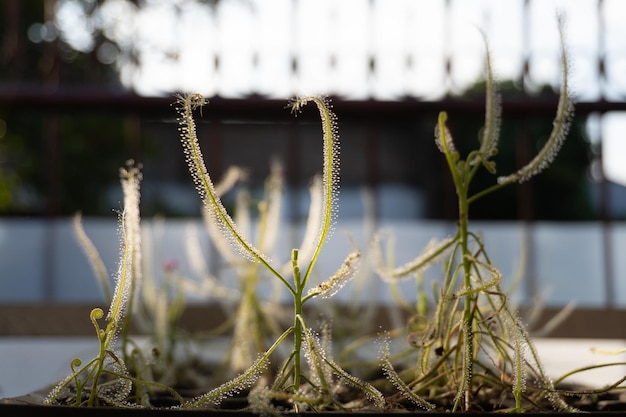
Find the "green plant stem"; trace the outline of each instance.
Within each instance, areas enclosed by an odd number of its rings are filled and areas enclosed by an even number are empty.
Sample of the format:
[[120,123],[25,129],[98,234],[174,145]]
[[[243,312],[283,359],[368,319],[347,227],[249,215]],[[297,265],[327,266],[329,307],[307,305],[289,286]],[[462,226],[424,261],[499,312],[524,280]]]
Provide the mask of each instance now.
[[131,280],[129,266],[131,253],[130,248],[129,239],[125,225],[124,213],[120,220],[120,226],[122,230],[122,256],[117,285],[108,315],[108,322],[105,330],[101,330],[96,321],[104,316],[101,309],[93,309],[90,317],[96,329],[99,340],[99,352],[93,372],[93,379],[92,386],[88,402],[88,406],[92,406],[95,404],[100,377],[104,369],[104,364],[106,357],[109,353],[110,347],[117,334],[119,327],[119,320],[124,318],[123,314],[128,307],[123,304],[126,302],[125,291],[127,280]]
[[303,333],[305,329],[302,314],[302,303],[296,303],[295,308],[294,331],[294,376],[293,385],[294,391],[298,392],[301,382],[302,374],[301,369],[302,365],[301,363],[302,359],[300,353],[302,349]]
[[445,124],[448,114],[441,112],[438,119],[439,139],[451,172],[458,200],[458,214],[459,222],[458,227],[463,275],[463,283],[465,288],[463,322],[463,330],[464,336],[462,340],[466,344],[462,361],[468,363],[463,363],[463,378],[462,382],[464,389],[464,409],[467,410],[469,406],[473,366],[474,347],[473,326],[473,306],[474,295],[471,289],[471,253],[469,249],[469,235],[468,231],[469,213],[469,205],[468,192],[469,184],[477,169],[477,165],[471,167],[470,160],[463,162],[458,162],[458,153],[448,146],[447,130]]
[[95,366],[89,374],[93,374],[92,386],[90,392],[87,405],[90,407],[95,405],[95,403],[100,376],[102,374],[104,367],[104,361],[105,361],[107,352],[106,347],[108,336],[107,334],[103,334],[100,338],[99,344],[100,344],[99,354],[95,362]]
[[469,198],[468,199],[468,203],[470,204],[475,201],[502,188],[508,185],[510,185],[510,183],[497,183],[490,187],[478,192]]
[[465,390],[465,410],[467,411],[469,404],[469,397],[472,378],[474,349],[473,324],[473,306],[474,295],[471,290],[471,263],[470,265],[471,254],[469,250],[468,227],[468,219],[469,205],[466,192],[467,191],[466,184],[461,185],[459,195],[459,220],[460,246],[462,257],[462,261],[465,291],[464,310],[463,320],[465,324],[463,331],[468,333],[464,335],[464,342],[466,345],[466,354],[463,361],[469,361],[463,367]]
[[292,252],[292,263],[294,274],[294,278],[295,292],[293,297],[294,301],[294,349],[293,353],[294,363],[293,387],[295,391],[299,390],[301,378],[301,357],[300,353],[302,348],[303,322],[302,316],[303,312],[303,293],[305,286],[303,282],[298,264],[298,250],[294,249]]

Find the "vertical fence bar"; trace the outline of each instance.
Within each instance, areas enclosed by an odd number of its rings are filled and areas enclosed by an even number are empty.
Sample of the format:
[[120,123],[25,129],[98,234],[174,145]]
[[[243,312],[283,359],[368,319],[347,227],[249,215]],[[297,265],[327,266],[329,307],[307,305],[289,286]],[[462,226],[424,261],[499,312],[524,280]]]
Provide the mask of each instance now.
[[370,208],[376,222],[380,221],[380,192],[379,188],[380,184],[380,164],[379,159],[380,155],[379,150],[380,126],[380,122],[377,120],[371,120],[367,122],[367,135],[365,139],[367,172],[366,185],[368,193],[373,197],[372,200],[373,205]]
[[[539,294],[536,259],[535,223],[532,181],[526,181],[521,184],[514,185],[517,187],[517,217],[521,222],[523,230],[523,241],[524,251],[526,255],[525,278],[525,285],[526,297],[531,303]],[[524,114],[520,120],[521,127],[517,141],[516,157],[517,163],[517,167],[522,167],[533,157],[531,136],[528,127],[532,116]]]
[[4,26],[2,46],[2,60],[4,67],[8,70],[7,77],[15,81],[21,77],[25,49],[22,44],[23,35],[19,27],[21,8],[23,3],[19,0],[7,0],[4,6],[5,12],[3,26]]
[[[61,115],[54,110],[44,117],[43,134],[47,154],[46,161],[47,195],[47,206],[46,210],[47,220],[45,236],[46,240],[44,259],[44,279],[43,294],[45,299],[49,301],[56,298],[58,291],[57,263],[58,259],[58,217],[61,211],[61,198],[63,171],[62,152],[63,147],[60,132],[59,120]],[[59,56],[59,40],[45,44],[42,61],[47,65],[42,65],[40,71],[46,87],[52,90],[58,90],[61,82],[61,68],[62,62]],[[57,1],[44,2],[43,18],[47,21],[53,21]]]
[[126,135],[129,156],[137,162],[142,162],[141,147],[142,125],[141,117],[134,111],[124,117],[124,125],[125,137]]
[[[286,181],[288,193],[289,209],[289,214],[288,223],[293,226],[298,225],[302,220],[304,216],[300,209],[299,199],[300,199],[299,191],[301,187],[301,179],[302,175],[300,167],[301,167],[300,159],[301,155],[301,136],[298,122],[292,118],[287,125],[287,151],[286,149],[287,159],[285,168],[286,170]],[[297,236],[296,227],[291,228],[293,234],[290,238],[293,247],[298,247],[299,238]]]
[[[537,272],[535,250],[535,241],[534,236],[535,228],[528,211],[527,207],[524,203],[526,195],[529,191],[526,186],[520,186],[517,193],[518,203],[518,218],[522,219],[522,249],[526,256],[525,277],[524,283],[525,299],[531,302],[536,297],[538,293]],[[523,67],[520,76],[520,82],[521,88],[524,93],[528,93],[528,89],[530,76],[530,47],[529,43],[530,35],[530,14],[531,0],[524,0],[523,4],[522,21],[522,39]],[[525,143],[528,135],[527,123],[522,123],[525,131],[521,133],[521,141]],[[516,154],[525,154],[522,156],[528,158],[527,151],[529,146],[524,146],[521,150],[518,142],[518,147]],[[519,160],[518,155],[518,165],[525,162]]]
[[58,242],[57,229],[57,220],[60,209],[61,179],[61,171],[59,131],[59,115],[55,112],[44,116],[43,130],[42,134],[44,139],[45,149],[45,173],[47,184],[46,201],[46,216],[44,237],[45,241],[43,257],[42,292],[44,300],[49,301],[54,300],[57,292],[56,288],[58,280],[56,275],[57,267]]
[[[600,178],[600,219],[602,231],[603,259],[603,279],[605,290],[605,307],[612,310],[616,305],[615,288],[615,283],[613,261],[614,260],[612,238],[612,230],[611,195],[610,185],[605,175],[603,161],[604,150],[603,141],[602,129],[600,129],[598,148],[598,159]],[[601,124],[603,116],[601,116]]]
[[[603,250],[605,297],[606,307],[612,309],[616,307],[614,261],[615,257],[612,236],[613,229],[612,225],[611,198],[610,185],[605,175],[603,162],[604,156],[603,136],[601,127],[603,123],[604,114],[600,114],[600,125],[598,141],[598,159],[600,178],[600,218],[602,226]],[[597,6],[598,36],[598,53],[597,57],[598,77],[601,98],[606,98],[606,90],[605,88],[607,83],[605,46],[606,26],[604,18],[604,0],[598,0]]]

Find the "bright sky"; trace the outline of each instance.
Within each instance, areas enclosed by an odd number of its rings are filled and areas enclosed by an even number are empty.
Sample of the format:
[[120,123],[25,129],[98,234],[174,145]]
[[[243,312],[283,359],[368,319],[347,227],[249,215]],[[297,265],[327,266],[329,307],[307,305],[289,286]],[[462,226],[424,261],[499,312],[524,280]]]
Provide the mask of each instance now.
[[[524,51],[530,51],[531,79],[534,84],[559,84],[558,40],[556,11],[564,12],[567,20],[566,33],[573,73],[571,83],[577,100],[593,100],[603,96],[610,100],[624,100],[626,88],[626,0],[604,0],[604,14],[598,17],[596,0],[533,0],[529,12],[529,36],[524,40],[522,26],[523,0],[455,0],[446,17],[445,0],[418,1],[414,0],[238,0],[222,1],[213,14],[210,10],[189,0],[146,0],[147,6],[139,11],[126,0],[108,0],[95,24],[103,27],[107,36],[125,45],[133,45],[142,60],[139,68],[131,66],[105,48],[98,52],[103,60],[118,60],[122,83],[142,94],[151,95],[183,90],[235,98],[253,92],[284,99],[300,93],[331,93],[355,99],[366,98],[393,99],[406,94],[431,99],[439,97],[449,88],[461,88],[480,77],[483,69],[484,46],[478,27],[485,32],[489,40],[497,77],[503,79],[518,78]],[[619,133],[626,128],[625,114],[609,114],[602,121],[606,175],[612,180],[626,185],[626,142]],[[91,49],[90,27],[75,0],[61,0],[57,21],[66,40],[79,49]],[[596,58],[599,52],[606,54],[607,83],[600,84]],[[444,79],[444,62],[447,55],[453,56],[454,67],[451,80]],[[369,56],[376,57],[376,76],[372,77],[368,70]],[[293,55],[298,58],[298,73],[294,74],[290,66]],[[599,37],[599,18],[604,21],[604,36]],[[220,60],[218,73],[213,69],[216,55]],[[330,66],[332,56],[336,65]],[[412,66],[406,65],[408,56]]]

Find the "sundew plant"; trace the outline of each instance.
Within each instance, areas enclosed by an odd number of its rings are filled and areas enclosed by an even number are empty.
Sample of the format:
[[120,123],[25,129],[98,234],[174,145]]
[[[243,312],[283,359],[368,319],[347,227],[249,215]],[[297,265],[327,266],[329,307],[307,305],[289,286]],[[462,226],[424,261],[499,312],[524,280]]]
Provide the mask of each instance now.
[[[563,23],[559,20],[561,47],[562,80],[557,110],[551,134],[535,157],[515,173],[497,177],[493,186],[470,195],[470,185],[477,171],[483,168],[495,176],[496,165],[493,159],[497,153],[499,137],[500,101],[494,81],[488,44],[486,58],[486,109],[485,122],[477,149],[464,156],[457,151],[452,133],[447,125],[447,114],[443,111],[439,115],[434,134],[436,145],[447,162],[458,200],[458,221],[456,234],[427,246],[420,256],[396,268],[385,261],[380,249],[381,237],[376,238],[376,261],[379,275],[390,282],[421,276],[425,269],[438,262],[443,267],[443,279],[435,283],[433,291],[434,305],[427,309],[422,287],[415,314],[409,325],[408,343],[419,355],[416,363],[393,363],[388,335],[383,338],[383,370],[398,390],[400,399],[409,401],[428,410],[444,408],[453,411],[469,411],[484,407],[484,398],[490,398],[492,408],[507,408],[520,412],[535,406],[545,399],[560,411],[572,411],[571,407],[558,395],[552,382],[546,375],[530,337],[522,321],[511,308],[501,287],[501,274],[492,263],[481,237],[469,228],[470,206],[476,201],[505,186],[529,180],[550,165],[566,138],[573,112],[573,102],[570,95],[568,81],[569,70],[563,31]],[[506,402],[507,392],[512,394],[513,402]],[[401,366],[409,370],[402,372],[395,370]]]
[[323,167],[321,177],[320,222],[309,257],[301,257],[299,248],[291,251],[291,269],[288,274],[274,264],[267,254],[250,242],[241,231],[223,205],[207,170],[197,137],[193,111],[207,104],[205,98],[197,93],[179,97],[178,105],[181,141],[190,172],[210,220],[244,257],[261,265],[286,288],[293,298],[293,324],[281,334],[271,346],[246,370],[232,380],[212,390],[185,403],[183,407],[194,408],[218,403],[226,396],[252,386],[268,366],[272,353],[291,336],[293,340],[292,350],[278,371],[271,388],[258,388],[250,395],[252,407],[259,411],[273,410],[272,400],[290,400],[297,411],[310,409],[319,410],[336,403],[334,395],[339,384],[335,378],[363,391],[366,397],[380,407],[385,403],[382,394],[370,384],[351,375],[340,367],[333,359],[330,349],[330,331],[323,331],[321,337],[308,325],[303,313],[303,307],[307,301],[319,296],[328,297],[336,293],[355,273],[362,253],[357,249],[350,253],[336,272],[324,282],[316,286],[310,286],[309,281],[324,244],[332,231],[336,213],[339,167],[339,142],[337,122],[328,100],[314,96],[297,98],[291,102],[291,110],[297,113],[307,104],[311,102],[316,105],[320,115],[322,126],[322,150]]
[[[513,174],[497,176],[495,158],[500,137],[501,108],[486,38],[486,119],[475,150],[465,155],[458,153],[446,112],[440,112],[434,130],[434,143],[447,163],[458,200],[458,221],[453,236],[431,243],[416,258],[398,267],[383,256],[383,234],[375,234],[367,261],[384,280],[394,285],[403,279],[417,279],[417,299],[405,329],[381,329],[380,335],[366,334],[347,347],[379,338],[381,358],[365,363],[354,355],[346,362],[334,360],[331,322],[321,323],[316,331],[305,313],[305,305],[317,297],[330,298],[355,276],[364,256],[356,246],[333,274],[315,286],[312,276],[336,221],[339,180],[339,146],[338,123],[329,99],[313,96],[295,98],[288,106],[296,115],[312,103],[319,113],[321,123],[320,170],[310,186],[310,208],[302,244],[286,255],[287,262],[274,261],[270,256],[282,229],[279,224],[282,184],[282,166],[274,164],[258,207],[258,225],[254,241],[246,195],[240,193],[234,214],[229,213],[220,199],[244,174],[236,166],[219,182],[214,182],[207,169],[196,131],[195,113],[209,103],[201,94],[180,95],[176,102],[180,140],[191,177],[198,192],[208,233],[234,274],[240,292],[233,296],[232,286],[221,285],[218,279],[205,273],[198,242],[189,261],[202,280],[194,281],[170,271],[163,288],[157,286],[153,270],[145,267],[141,246],[150,246],[152,238],[142,240],[139,205],[142,174],[139,166],[130,161],[120,172],[124,201],[118,220],[120,239],[120,258],[112,289],[103,263],[76,216],[76,233],[110,304],[109,310],[93,309],[90,316],[99,342],[98,354],[90,361],[72,360],[70,374],[52,389],[43,403],[79,406],[156,407],[157,397],[173,409],[218,408],[226,397],[246,393],[245,410],[262,415],[316,411],[408,411],[413,410],[458,412],[491,411],[536,411],[551,407],[559,411],[578,411],[565,400],[567,395],[595,395],[619,386],[623,379],[605,390],[563,391],[557,384],[578,369],[553,382],[546,374],[526,327],[501,287],[502,275],[492,262],[481,236],[470,228],[470,209],[473,203],[506,186],[527,181],[547,168],[557,155],[567,135],[574,106],[568,86],[569,70],[562,23],[559,19],[561,47],[562,82],[552,132],[534,158]],[[228,373],[219,369],[181,396],[177,389],[189,389],[173,374],[187,366],[198,372],[201,364],[190,357],[179,363],[173,348],[178,344],[176,323],[184,307],[183,290],[190,287],[194,293],[233,303]],[[290,304],[279,301],[270,315],[261,307],[257,292],[261,272],[291,296]],[[146,354],[130,336],[132,317],[140,329],[151,332],[152,349]],[[428,297],[424,288],[424,271],[435,264],[442,266],[441,279],[433,283],[432,297]],[[473,193],[470,186],[479,169],[494,175],[493,185]],[[405,350],[395,354],[392,339],[404,335]],[[341,353],[346,357],[356,350],[345,348]],[[410,305],[403,299],[398,299],[402,306]]]
[[[209,237],[225,262],[225,271],[229,276],[220,280],[206,273],[206,266],[195,267],[198,276],[203,277],[200,282],[187,279],[183,282],[195,294],[202,294],[208,298],[217,299],[229,315],[229,319],[215,331],[221,334],[232,331],[230,346],[223,364],[232,372],[238,373],[246,369],[255,361],[258,354],[266,350],[281,333],[289,322],[282,299],[284,287],[280,281],[271,276],[263,265],[239,254],[205,208],[203,218]],[[218,197],[235,188],[235,201],[232,217],[243,235],[250,238],[254,236],[254,246],[275,260],[277,241],[287,226],[280,220],[284,196],[284,168],[282,163],[275,159],[270,163],[270,172],[265,182],[261,199],[256,199],[245,185],[247,174],[243,168],[234,166],[229,168],[215,188]],[[310,206],[301,245],[298,252],[299,259],[304,260],[310,259],[321,224],[322,180],[319,174],[313,177],[310,187]],[[225,283],[236,280],[237,291],[231,290],[228,297],[220,297],[216,290],[219,282]],[[197,245],[189,259],[195,264],[202,263],[201,249]],[[279,271],[282,275],[289,274],[292,269],[292,261],[282,261]],[[261,284],[269,285],[270,295],[266,298],[259,296]],[[255,213],[258,221],[251,221]]]
[[[176,392],[176,378],[171,374],[179,364],[174,363],[173,347],[176,330],[173,326],[183,307],[179,292],[190,280],[179,276],[177,281],[157,290],[151,277],[143,278],[155,272],[142,269],[142,235],[139,210],[141,169],[132,160],[120,172],[125,207],[119,214],[120,259],[112,290],[102,259],[82,227],[80,215],[75,216],[75,233],[110,304],[109,313],[95,307],[89,316],[96,332],[100,348],[97,356],[85,364],[79,359],[72,360],[70,374],[51,390],[43,403],[83,406],[153,407],[154,398],[165,395],[175,408],[189,409],[216,406],[226,397],[252,387],[249,396],[250,408],[261,413],[276,413],[288,404],[295,411],[363,407],[357,400],[347,407],[336,397],[350,387],[363,393],[361,400],[380,409],[384,404],[383,395],[373,386],[347,372],[333,359],[331,330],[329,324],[323,324],[319,333],[309,326],[304,316],[304,304],[316,297],[330,298],[355,275],[362,254],[356,247],[345,259],[334,274],[318,285],[311,285],[310,280],[324,244],[332,232],[336,214],[339,167],[338,156],[339,148],[336,118],[327,99],[319,97],[302,97],[290,103],[291,111],[297,113],[309,102],[316,104],[322,123],[322,173],[313,179],[310,189],[311,206],[301,247],[291,251],[289,262],[276,266],[265,251],[272,247],[280,230],[277,224],[282,179],[281,166],[275,166],[267,182],[266,197],[259,203],[260,219],[258,242],[254,246],[226,210],[219,197],[234,185],[229,176],[215,186],[205,167],[196,134],[193,111],[206,104],[202,96],[194,94],[178,98],[181,140],[190,172],[203,202],[205,221],[212,239],[218,244],[229,243],[235,252],[222,247],[220,252],[239,268],[243,298],[235,313],[235,322],[250,315],[245,322],[235,323],[230,368],[239,374],[216,388],[190,399]],[[272,320],[274,328],[284,321],[261,315],[255,293],[259,268],[265,269],[293,298],[292,322],[288,328],[267,333],[260,322]],[[138,321],[139,327],[151,334],[152,354],[140,348],[130,336],[132,318]],[[253,347],[236,359],[240,341],[248,336]],[[237,219],[248,229],[246,210]],[[284,354],[284,346],[290,337],[292,341],[291,353]],[[280,357],[283,364],[270,368],[270,360]],[[268,348],[263,349],[264,339],[273,336]],[[242,262],[234,260],[235,253],[240,255]],[[262,383],[253,385],[262,377]]]
[[147,378],[143,378],[137,373],[137,369],[129,369],[128,365],[136,362],[129,357],[132,351],[129,341],[130,315],[141,281],[141,242],[139,202],[140,198],[139,188],[142,176],[140,169],[133,161],[128,161],[127,167],[120,170],[121,183],[124,199],[124,209],[119,213],[120,257],[117,271],[114,277],[115,286],[113,291],[110,290],[104,266],[95,249],[80,226],[80,217],[76,217],[75,222],[78,237],[92,264],[110,302],[110,306],[106,315],[102,309],[96,307],[91,311],[90,319],[94,326],[99,344],[99,354],[85,364],[78,358],[71,362],[71,373],[56,385],[44,400],[44,404],[64,404],[76,406],[96,406],[100,405],[131,406],[130,397],[133,396],[132,403],[145,406],[150,405],[148,391],[152,388],[169,392],[174,396],[180,398],[171,388]]

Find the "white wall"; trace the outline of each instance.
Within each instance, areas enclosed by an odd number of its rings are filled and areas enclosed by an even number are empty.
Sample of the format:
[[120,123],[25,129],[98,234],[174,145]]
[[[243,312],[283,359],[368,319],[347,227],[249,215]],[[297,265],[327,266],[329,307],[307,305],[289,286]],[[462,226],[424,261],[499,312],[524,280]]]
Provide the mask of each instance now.
[[[580,307],[600,307],[606,303],[604,275],[602,225],[597,223],[535,223],[531,228],[510,222],[478,222],[471,225],[476,232],[483,234],[489,256],[503,274],[505,290],[513,285],[514,277],[520,273],[536,276],[536,286],[547,306],[560,306],[574,300]],[[89,264],[74,236],[71,219],[63,218],[50,223],[38,219],[0,219],[0,302],[33,302],[44,301],[67,302],[103,302],[101,291]],[[144,244],[151,247],[150,253],[143,256],[157,276],[162,274],[162,263],[175,261],[183,274],[194,277],[188,262],[185,244],[191,230],[195,230],[207,263],[231,286],[237,287],[227,273],[219,274],[219,258],[210,247],[204,227],[199,219],[165,220],[161,227],[156,221],[144,221]],[[395,239],[395,263],[399,265],[416,257],[433,237],[446,237],[454,231],[452,223],[402,220],[386,222],[373,226],[375,230],[388,230]],[[365,253],[371,232],[358,220],[338,222],[321,254],[313,283],[333,273],[352,249],[349,234]],[[119,251],[116,220],[86,218],[83,222],[87,233],[94,242],[111,274],[116,271]],[[626,250],[626,225],[617,223],[608,231],[613,251],[614,295],[617,307],[626,307],[626,257],[621,256]],[[363,265],[361,279],[366,278],[366,282],[355,282],[338,294],[341,299],[358,295],[367,298],[389,299],[389,288],[369,272],[367,265]],[[303,226],[286,227],[272,260],[278,264],[288,260],[291,249],[300,242]],[[426,280],[440,280],[441,268],[437,265],[426,272]],[[514,296],[520,303],[526,299],[527,284],[522,282]],[[403,292],[410,298],[415,291],[415,282],[407,281],[402,284]],[[525,238],[534,248],[525,255],[523,250]]]

